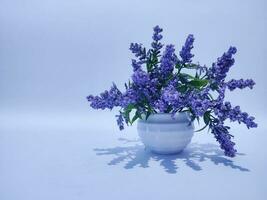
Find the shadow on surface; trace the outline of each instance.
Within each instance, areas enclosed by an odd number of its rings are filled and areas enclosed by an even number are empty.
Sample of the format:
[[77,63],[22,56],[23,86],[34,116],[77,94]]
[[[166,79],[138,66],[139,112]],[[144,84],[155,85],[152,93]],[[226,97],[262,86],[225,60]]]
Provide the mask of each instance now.
[[[124,168],[127,169],[132,169],[135,167],[149,168],[149,161],[152,160],[159,162],[164,169],[167,173],[176,173],[178,169],[178,164],[182,162],[187,166],[196,171],[202,170],[202,168],[199,164],[205,161],[210,161],[216,165],[221,164],[228,167],[242,171],[249,171],[249,169],[243,167],[235,164],[230,158],[225,157],[223,153],[219,148],[219,146],[212,144],[203,144],[193,143],[188,146],[184,151],[178,154],[172,155],[163,155],[155,154],[144,148],[144,146],[138,143],[138,140],[130,140],[123,138],[119,138],[119,141],[121,141],[125,144],[133,143],[137,143],[130,146],[121,146],[110,148],[95,148],[94,150],[97,155],[111,155],[115,157],[107,165],[116,165],[123,162],[125,163]],[[243,154],[236,154],[239,155],[245,155]]]

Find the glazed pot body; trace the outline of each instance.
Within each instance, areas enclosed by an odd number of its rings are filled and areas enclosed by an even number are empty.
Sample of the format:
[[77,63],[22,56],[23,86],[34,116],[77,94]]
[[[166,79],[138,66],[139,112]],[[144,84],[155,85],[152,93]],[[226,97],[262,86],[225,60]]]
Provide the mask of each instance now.
[[181,152],[190,142],[192,138],[194,131],[194,127],[193,123],[190,123],[190,119],[187,113],[178,113],[172,118],[171,114],[165,113],[156,113],[158,114],[153,114],[149,116],[147,120],[143,119],[139,119],[137,125],[138,133],[140,137],[146,148],[156,153],[163,154],[172,154]]

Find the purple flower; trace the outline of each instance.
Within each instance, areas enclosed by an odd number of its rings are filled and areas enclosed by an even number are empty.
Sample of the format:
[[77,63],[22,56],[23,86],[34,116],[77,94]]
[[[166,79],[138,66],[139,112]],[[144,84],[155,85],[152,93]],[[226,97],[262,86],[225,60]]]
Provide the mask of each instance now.
[[139,68],[140,69],[136,70],[132,76],[132,79],[134,83],[138,86],[143,86],[148,84],[150,80],[149,75],[148,73]]
[[190,102],[190,106],[192,110],[196,116],[203,116],[204,114],[208,109],[209,107],[210,109],[211,102],[207,99],[201,100],[203,99],[194,99]]
[[118,125],[120,130],[123,130],[124,128],[124,119],[121,113],[119,115],[115,115],[117,119],[117,125]]
[[170,105],[175,106],[176,106],[176,107],[181,105],[182,101],[181,97],[180,99],[180,95],[179,93],[173,85],[168,85],[167,87],[163,89],[162,95],[162,99]]
[[240,114],[241,116],[242,121],[241,119],[241,121],[247,125],[247,128],[254,128],[258,127],[257,123],[254,122],[255,118],[256,117],[251,116],[247,116],[247,114],[248,113],[244,112]]
[[227,73],[232,65],[233,65],[235,61],[232,57],[236,52],[237,51],[235,47],[230,47],[226,53],[224,53],[222,57],[218,58],[216,63],[213,63],[213,64],[208,73],[209,79],[213,80],[213,82],[218,84],[222,82],[225,78]]
[[157,78],[154,78],[150,77],[150,74],[146,72],[141,69],[137,69],[132,76],[133,83],[132,85],[132,89],[135,91],[136,95],[134,96],[138,97],[138,101],[142,101],[147,103],[149,104],[153,104],[156,99],[158,99],[159,94],[158,90],[158,86],[159,82]]
[[255,118],[251,116],[249,116],[246,112],[242,112],[240,109],[240,106],[236,106],[232,108],[232,106],[230,102],[225,102],[223,105],[223,103],[216,105],[215,109],[214,110],[215,113],[221,122],[229,118],[230,120],[230,121],[234,122],[236,121],[239,123],[244,123],[247,127],[248,128],[256,128],[257,126],[257,125],[254,121]]
[[244,79],[237,80],[233,79],[229,81],[226,84],[229,90],[232,91],[237,88],[242,89],[247,88],[245,87],[250,87],[248,88],[253,89],[253,87],[255,84],[255,83],[252,79],[242,80]]
[[139,95],[136,90],[135,90],[132,88],[128,88],[124,94],[122,95],[121,102],[121,106],[124,108],[128,106],[130,104],[135,104],[138,100]]
[[194,115],[199,116],[203,116],[206,111],[212,106],[212,103],[209,99],[207,95],[209,90],[209,88],[206,88],[206,89],[200,92],[194,90],[187,96],[186,100],[185,100],[187,104],[192,110],[194,114]]
[[167,45],[163,54],[161,58],[160,72],[163,76],[164,77],[168,76],[173,71],[175,63],[177,62],[177,55],[176,57],[175,52],[174,45]]
[[218,94],[219,94],[217,100],[216,98],[216,103],[220,104],[221,103],[224,101],[226,88],[226,84],[222,83],[218,86],[217,90]]
[[160,34],[163,30],[163,29],[158,26],[156,26],[153,28],[154,32],[152,37],[153,41],[151,44],[152,48],[157,51],[161,49],[163,46],[159,41],[161,40],[163,36]]
[[157,25],[158,26],[156,26],[153,28],[154,32],[153,37],[152,37],[154,41],[158,41],[162,39],[162,35],[160,33],[164,30],[161,28]]
[[223,105],[223,102],[216,102],[214,107],[214,111],[215,115],[219,118],[220,121],[223,121],[227,119],[228,118],[228,114],[231,109],[231,105],[230,102],[225,102]]
[[226,156],[233,157],[235,156],[236,150],[234,147],[235,145],[235,143],[231,141],[231,137],[233,137],[230,135],[228,130],[230,129],[229,127],[225,126],[221,123],[217,123],[217,124],[210,125],[211,131],[214,135],[217,141],[219,142],[221,149],[223,149]]
[[159,95],[160,95],[158,91],[157,84],[158,86],[158,80],[156,79],[151,79],[147,84],[147,85],[142,86],[138,86],[134,88],[136,89],[138,94],[140,95],[140,99],[139,99],[141,102],[144,101],[150,105],[152,105],[157,98],[158,100]]
[[136,70],[141,69],[141,65],[140,61],[138,62],[134,59],[132,59],[132,63],[133,71],[138,71]]
[[95,109],[104,109],[108,108],[111,109],[116,106],[120,106],[121,102],[121,100],[122,94],[114,83],[113,84],[113,85],[109,91],[105,91],[98,96],[89,95],[87,98],[88,101],[91,102],[90,106]]
[[146,52],[145,48],[142,47],[142,44],[138,43],[131,43],[130,46],[130,48],[129,48],[133,54],[141,60],[145,59],[146,57]]
[[232,121],[238,121],[238,123],[242,123],[246,124],[247,128],[256,128],[257,126],[257,125],[254,121],[255,118],[251,116],[248,116],[248,114],[244,112],[243,113],[240,109],[240,106],[235,106],[235,107],[229,110],[228,114],[228,118]]
[[180,55],[182,59],[182,63],[189,63],[191,62],[194,55],[191,53],[192,47],[193,49],[194,36],[191,34],[189,34],[183,47],[182,48],[181,52],[180,50]]
[[160,99],[156,101],[155,106],[160,112],[166,112],[169,110],[175,111],[182,108],[184,106],[183,104],[183,100],[179,93],[176,89],[173,84],[173,82],[170,82],[170,84],[162,90]]
[[168,104],[165,102],[163,101],[165,100],[159,99],[154,103],[154,107],[160,111],[161,113],[165,113],[166,112],[168,108]]

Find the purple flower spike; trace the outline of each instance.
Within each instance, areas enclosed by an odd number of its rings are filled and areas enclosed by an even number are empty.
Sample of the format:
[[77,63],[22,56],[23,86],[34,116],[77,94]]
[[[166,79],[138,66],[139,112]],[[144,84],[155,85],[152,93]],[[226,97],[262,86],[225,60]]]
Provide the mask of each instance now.
[[242,80],[244,79],[237,80],[233,79],[228,82],[226,84],[229,90],[232,91],[236,89],[236,88],[243,89],[247,87],[251,89],[253,89],[253,87],[255,84],[255,83],[252,79]]
[[163,30],[164,29],[160,28],[158,25],[153,28],[154,32],[152,39],[156,42],[157,42],[162,39],[163,36],[160,34]]
[[230,68],[234,63],[236,61],[232,57],[236,52],[237,51],[235,47],[230,47],[228,51],[225,53],[224,53],[222,57],[218,58],[216,63],[213,63],[212,67],[210,69],[208,74],[210,79],[214,82],[214,83],[219,84],[225,79],[226,75]]
[[182,59],[182,63],[191,63],[192,59],[194,55],[191,52],[191,51],[193,48],[194,36],[191,34],[189,34],[183,47],[182,48],[181,52],[180,50],[180,55]]
[[162,99],[170,105],[177,107],[182,106],[182,100],[179,93],[175,88],[173,85],[170,85],[165,88],[164,89],[162,93]]
[[136,61],[135,59],[132,59],[132,63],[133,71],[138,71],[136,70],[141,69],[141,63]]
[[152,48],[157,52],[164,46],[159,42],[162,38],[163,37],[160,33],[164,30],[158,26],[156,26],[153,28],[154,32],[152,37],[153,41],[151,44]]
[[233,157],[235,156],[236,150],[234,147],[235,145],[235,143],[231,141],[231,137],[232,137],[229,133],[228,129],[230,128],[226,126],[222,126],[224,125],[220,123],[212,126],[211,127],[211,131],[214,135],[217,141],[219,142],[221,149],[223,149],[226,156]]
[[136,70],[132,76],[132,79],[135,84],[139,86],[143,86],[147,84],[148,84],[148,83],[150,80],[148,73],[147,73],[141,69],[137,69],[139,70]]
[[130,48],[129,48],[134,55],[141,60],[145,59],[146,57],[146,53],[145,48],[142,47],[142,44],[136,43],[131,43],[130,46]]
[[113,85],[109,91],[104,91],[104,92],[99,95],[101,96],[95,96],[89,95],[87,98],[88,101],[91,102],[90,106],[95,109],[104,109],[108,108],[111,109],[116,106],[120,106],[121,104],[122,93],[119,90],[115,84],[113,84]]
[[117,125],[118,125],[120,130],[123,130],[124,128],[124,119],[121,113],[120,115],[116,115],[117,119]]
[[164,51],[161,59],[160,72],[164,77],[168,76],[173,71],[175,63],[177,62],[177,55],[176,57],[175,52],[174,45],[167,45],[165,51]]

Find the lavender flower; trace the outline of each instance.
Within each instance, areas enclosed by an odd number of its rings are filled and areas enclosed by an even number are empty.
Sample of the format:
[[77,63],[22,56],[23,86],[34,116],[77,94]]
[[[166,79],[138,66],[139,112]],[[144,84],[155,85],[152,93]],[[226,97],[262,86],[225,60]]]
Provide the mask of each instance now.
[[161,40],[163,36],[160,33],[164,30],[158,26],[156,26],[153,28],[154,32],[152,37],[153,41],[151,44],[152,48],[156,51],[159,51],[163,46],[159,41]]
[[135,59],[132,59],[132,63],[133,71],[138,71],[136,70],[141,69],[141,63],[136,61]]
[[162,27],[161,29],[158,25],[154,27],[153,30],[154,30],[153,37],[152,37],[155,42],[156,40],[156,42],[162,39],[162,35],[160,34],[163,30]]
[[225,126],[221,123],[217,123],[219,124],[209,126],[211,127],[211,131],[214,135],[217,141],[219,142],[221,149],[223,149],[226,156],[233,157],[235,156],[236,150],[234,147],[235,145],[235,143],[231,141],[231,137],[232,137],[229,133],[229,127]]
[[120,130],[123,130],[124,128],[124,119],[121,113],[118,115],[116,115],[117,121],[117,125],[118,125]]
[[230,120],[230,121],[234,122],[236,121],[239,123],[244,123],[247,127],[248,128],[253,128],[257,127],[257,125],[254,121],[255,118],[251,116],[249,116],[246,112],[242,112],[240,109],[240,106],[235,106],[233,109],[230,102],[226,102],[223,104],[216,105],[216,107],[214,110],[215,113],[221,121],[223,121],[229,118]]
[[204,114],[208,109],[209,107],[210,109],[211,102],[207,99],[201,100],[203,99],[192,99],[191,103],[190,101],[190,106],[192,110],[196,116],[203,116]]
[[174,107],[177,108],[181,107],[183,102],[181,98],[179,93],[173,85],[169,85],[165,88],[164,89],[162,93],[162,98],[165,102]]
[[203,116],[206,111],[210,108],[212,107],[212,103],[208,97],[207,93],[208,95],[209,88],[207,88],[200,92],[196,90],[191,91],[188,96],[187,96],[185,101],[186,101],[188,108],[189,106],[195,116]]
[[130,46],[130,48],[129,48],[133,54],[141,60],[145,59],[146,57],[146,52],[145,48],[142,47],[142,44],[138,43],[131,43]]
[[168,105],[169,106],[167,103],[167,101],[166,103],[163,99],[159,99],[154,103],[154,107],[160,111],[161,113],[165,113],[168,109]]
[[229,90],[232,91],[236,89],[236,88],[243,89],[247,87],[250,87],[248,88],[253,89],[253,87],[255,84],[255,83],[252,79],[242,80],[244,79],[237,80],[233,79],[228,82],[226,84]]
[[226,75],[230,68],[234,63],[236,61],[232,57],[236,52],[237,51],[235,47],[230,47],[226,53],[224,53],[222,57],[218,58],[216,63],[213,63],[213,64],[208,73],[209,77],[209,79],[213,80],[216,84],[220,84],[225,79]]
[[176,57],[175,52],[174,45],[167,45],[165,50],[163,54],[161,59],[160,72],[163,76],[164,77],[168,76],[173,71],[175,63],[177,62],[177,55]]
[[251,116],[249,116],[246,112],[242,112],[240,109],[240,106],[235,106],[233,109],[229,110],[228,116],[230,120],[234,122],[234,121],[238,121],[238,123],[242,123],[246,124],[247,128],[253,128],[257,127],[257,125],[254,121],[255,118]]
[[182,63],[191,63],[192,59],[194,55],[191,53],[192,47],[193,49],[194,36],[191,34],[189,34],[183,47],[182,48],[181,52],[180,50],[180,55],[182,59]]
[[147,85],[150,80],[149,75],[149,74],[144,71],[143,70],[139,68],[140,69],[136,70],[132,76],[132,79],[135,84],[139,86],[142,86]]
[[216,103],[219,104],[220,104],[224,101],[226,88],[226,84],[222,83],[220,84],[219,84],[217,89],[218,95],[219,93],[217,100],[216,98]]
[[128,106],[129,104],[133,104],[137,103],[139,96],[138,97],[138,92],[132,88],[128,88],[124,94],[122,94],[121,102],[121,106],[124,108]]
[[113,84],[113,85],[109,91],[104,91],[104,92],[99,95],[101,96],[95,96],[89,95],[87,98],[88,101],[91,102],[90,106],[95,109],[104,109],[108,108],[111,109],[116,106],[120,106],[121,102],[121,100],[122,94],[114,83]]
[[161,112],[165,112],[169,109],[170,111],[174,111],[180,109],[184,106],[183,103],[182,95],[179,93],[175,87],[175,80],[171,81],[170,81],[169,85],[162,90],[160,99],[156,101],[155,106]]

